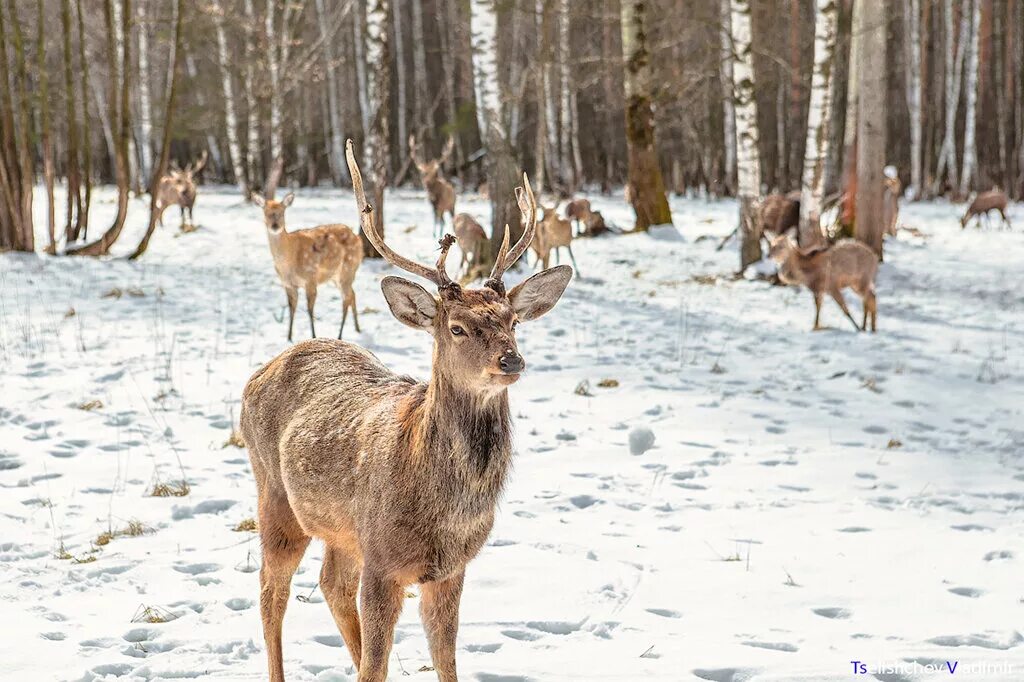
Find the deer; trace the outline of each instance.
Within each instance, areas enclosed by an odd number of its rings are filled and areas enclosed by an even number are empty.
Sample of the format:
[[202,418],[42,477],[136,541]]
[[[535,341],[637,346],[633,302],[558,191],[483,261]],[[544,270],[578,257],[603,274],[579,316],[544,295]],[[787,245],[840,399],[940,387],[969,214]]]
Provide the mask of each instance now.
[[[779,278],[786,284],[807,286],[814,296],[815,310],[814,331],[821,330],[820,313],[823,296],[826,292],[833,298],[857,331],[867,331],[869,315],[872,333],[877,330],[877,307],[875,287],[875,279],[878,268],[878,258],[872,250],[860,242],[849,239],[840,240],[827,248],[801,250],[790,237],[791,231],[775,238],[770,245],[769,257],[779,264]],[[852,288],[862,299],[863,319],[859,326],[848,309],[842,291],[846,286]]]
[[425,161],[419,156],[419,149],[414,135],[411,133],[408,140],[411,158],[419,171],[423,187],[427,191],[428,197],[434,212],[434,231],[435,237],[440,237],[444,231],[444,216],[447,212],[454,222],[455,208],[455,189],[441,174],[442,168],[451,155],[454,145],[454,139],[449,137],[443,149],[441,157]]
[[575,223],[576,235],[581,234],[585,226],[588,225],[590,217],[592,213],[589,199],[572,199],[565,207],[565,217]]
[[980,227],[981,219],[983,216],[987,225],[989,221],[988,213],[993,210],[998,211],[1001,216],[1000,228],[1004,223],[1009,230],[1011,226],[1006,211],[1008,200],[1006,193],[998,189],[994,189],[986,192],[979,193],[970,204],[960,223],[963,230],[972,217],[976,219],[976,225]]
[[[158,219],[163,226],[162,216],[165,210],[172,205],[179,206],[181,213],[181,224],[182,228],[193,221],[192,213],[197,194],[197,185],[194,177],[206,166],[208,155],[205,149],[196,162],[187,164],[185,169],[179,169],[175,163],[167,174],[162,177],[158,189],[157,203]],[[186,223],[186,210],[189,217]]]
[[486,247],[488,238],[482,226],[470,215],[466,213],[460,213],[453,218],[454,234],[455,238],[461,252],[460,272],[467,275],[473,266],[479,262],[483,251]]
[[[444,262],[455,237],[449,234],[439,241],[440,254],[433,268],[394,252],[376,231],[374,209],[367,201],[350,139],[346,152],[362,228],[368,239],[390,264],[434,284],[436,293],[409,279],[389,274],[380,281],[385,300],[397,321],[433,337],[432,368],[428,382],[397,375],[366,349],[340,340],[316,339],[293,345],[254,373],[244,389],[240,420],[257,487],[258,526],[261,537],[260,606],[271,682],[283,682],[282,627],[292,576],[313,536],[326,543],[319,584],[358,672],[358,682],[383,682],[407,585],[420,584],[420,610],[434,668],[441,682],[457,682],[456,641],[466,566],[485,545],[514,455],[508,390],[527,368],[516,342],[517,323],[537,319],[555,307],[572,277],[571,267],[559,266],[538,273],[507,291],[502,277],[528,247],[535,235],[536,217],[511,249],[507,227],[490,276],[479,289],[465,289],[448,277]],[[516,197],[523,215],[534,216],[535,198],[525,173]]]
[[551,251],[555,251],[556,263],[559,259],[559,248],[563,247],[567,249],[573,264],[573,268],[579,277],[581,274],[571,249],[571,244],[573,237],[571,224],[569,220],[560,218],[554,209],[542,208],[543,218],[537,229],[537,237],[531,245],[537,258],[535,266],[540,263],[544,269],[548,268]]
[[277,275],[286,294],[289,309],[288,342],[292,342],[299,287],[305,291],[311,334],[316,339],[314,314],[318,285],[331,280],[342,294],[342,317],[338,335],[340,340],[350,309],[352,314],[356,332],[360,332],[353,281],[363,258],[363,248],[359,237],[345,224],[331,224],[290,232],[285,229],[285,212],[293,203],[295,194],[289,193],[280,201],[264,198],[260,193],[253,193],[252,200],[263,212],[269,245]]

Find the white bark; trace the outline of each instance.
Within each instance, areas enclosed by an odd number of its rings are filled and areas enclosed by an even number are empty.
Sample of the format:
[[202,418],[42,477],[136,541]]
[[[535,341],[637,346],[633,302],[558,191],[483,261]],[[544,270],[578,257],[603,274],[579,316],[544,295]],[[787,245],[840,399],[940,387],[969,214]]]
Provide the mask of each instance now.
[[[404,11],[400,2],[395,4],[392,11],[394,35],[394,56],[396,64],[396,104],[397,108],[396,117],[398,140],[404,141],[408,139],[407,131],[406,112],[407,95],[406,86],[405,53],[405,38],[403,34],[402,15]],[[400,144],[399,149],[407,149],[404,144]]]
[[496,42],[497,21],[493,0],[472,0],[471,9],[471,30],[474,53],[473,65],[478,125],[485,140],[495,136],[500,140],[504,139],[505,132],[501,124]]
[[385,141],[381,136],[383,121],[378,121],[385,94],[382,87],[380,69],[384,54],[387,28],[386,24],[388,12],[387,0],[371,0],[372,4],[367,13],[366,32],[366,53],[365,75],[367,82],[368,115],[368,131],[364,138],[363,155],[366,162],[372,166],[372,182],[374,187],[378,187],[384,180],[382,175],[386,161],[383,157]]
[[[553,185],[560,184],[563,180],[563,174],[560,164],[557,112],[558,107],[552,75],[553,63],[550,36],[547,25],[542,21],[540,47],[542,52],[541,63],[543,86],[544,110],[544,123],[547,139],[547,148],[546,158],[550,179]],[[546,11],[545,6],[545,0],[537,0],[536,6],[538,17],[543,17]]]
[[731,17],[730,0],[720,0],[720,17],[721,21],[720,40],[721,45],[720,56],[720,75],[723,91],[722,100],[723,104],[724,152],[724,170],[726,187],[732,190],[736,172],[736,117],[735,102],[733,96],[733,50],[731,32]]
[[958,172],[956,160],[955,125],[961,89],[962,68],[964,59],[965,46],[969,24],[968,0],[964,0],[964,5],[960,28],[960,39],[958,43],[954,31],[953,0],[943,0],[943,22],[945,37],[944,65],[945,69],[945,121],[943,141],[938,157],[938,163],[934,181],[933,193],[939,193],[944,172],[948,173],[950,184],[955,189],[958,185]]
[[259,118],[255,95],[256,52],[255,37],[255,15],[252,0],[245,0],[246,27],[247,26],[245,81],[244,87],[247,111],[247,132],[246,165],[250,184],[256,185],[256,159],[260,149],[259,140]]
[[138,91],[140,116],[139,125],[139,147],[141,166],[140,170],[143,177],[149,179],[152,166],[152,108],[149,71],[149,32],[145,15],[145,2],[139,2],[137,8],[138,44]]
[[523,72],[520,54],[521,15],[520,0],[512,0],[511,5],[510,30],[511,58],[509,82],[510,89],[515,93],[509,102],[509,136],[513,141],[517,140],[519,135],[522,100],[518,93],[522,92],[521,84],[523,76]]
[[574,187],[577,180],[572,157],[572,128],[571,115],[572,85],[570,79],[569,7],[568,0],[559,0],[558,21],[559,71],[561,92],[559,136],[560,163],[565,181]]
[[423,25],[422,2],[412,2],[413,56],[413,69],[416,117],[416,127],[427,126],[426,116],[429,110],[427,88],[427,74],[424,30]]
[[355,53],[355,61],[358,96],[360,107],[362,130],[364,138],[369,134],[371,118],[371,105],[369,97],[366,50],[366,23],[367,19],[366,4],[367,0],[356,0],[356,11],[353,15],[353,42]]
[[234,177],[237,186],[243,197],[247,197],[249,193],[248,184],[245,177],[242,152],[239,137],[235,98],[232,79],[228,64],[230,60],[224,22],[225,16],[219,0],[210,0],[215,22],[218,51],[218,62],[225,108],[225,123],[228,142],[228,149]]
[[752,56],[750,48],[751,39],[750,0],[731,0],[731,23],[733,42],[736,52],[736,59],[733,69],[733,96],[736,106],[738,195],[743,198],[755,198],[759,196],[761,183],[757,135],[756,104],[754,98]]
[[919,198],[922,186],[922,142],[923,126],[921,58],[920,0],[903,0],[903,11],[905,31],[904,40],[907,55],[906,82],[906,97],[910,116],[911,166],[911,179],[909,193],[911,199]]
[[829,124],[831,117],[831,103],[830,72],[835,48],[836,18],[837,9],[834,0],[816,0],[814,55],[814,66],[808,116],[804,166],[801,187],[800,226],[801,245],[805,247],[821,243],[820,215],[824,189],[824,174],[826,158],[828,154]]
[[328,34],[328,19],[323,0],[316,0],[315,4],[316,8],[319,28],[326,65],[327,83],[327,105],[329,125],[330,152],[328,156],[333,181],[338,185],[345,174],[344,140],[339,109],[339,91],[333,39]]
[[265,36],[267,45],[268,74],[270,81],[270,140],[271,164],[276,163],[282,153],[283,146],[281,130],[282,116],[282,94],[280,86],[280,69],[279,54],[277,48],[277,32],[275,24],[275,0],[267,0],[264,21]]
[[978,95],[980,14],[981,0],[973,0],[972,16],[970,34],[970,43],[967,56],[966,107],[963,164],[959,189],[961,195],[966,195],[973,181],[977,162],[976,149],[976,122]]

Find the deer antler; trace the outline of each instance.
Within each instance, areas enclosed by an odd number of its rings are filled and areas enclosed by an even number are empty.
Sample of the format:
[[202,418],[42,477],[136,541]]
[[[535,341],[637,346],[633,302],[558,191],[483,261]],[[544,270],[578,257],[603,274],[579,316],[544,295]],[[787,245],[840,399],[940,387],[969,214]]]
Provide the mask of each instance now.
[[439,166],[443,166],[449,158],[453,150],[454,146],[454,140],[452,136],[449,136],[443,149],[441,156],[438,161]]
[[435,267],[431,268],[406,258],[392,250],[377,232],[373,207],[367,202],[361,174],[354,156],[354,145],[350,138],[346,145],[346,156],[360,217],[361,228],[371,243],[384,257],[391,264],[413,274],[420,276],[432,282],[441,290],[458,287],[448,276],[445,270],[445,262],[448,251],[455,241],[454,236],[448,234],[439,241],[441,251]]
[[415,135],[411,133],[408,138],[408,142],[410,150],[410,155],[413,161],[418,165],[422,165],[423,161],[419,157],[419,151],[418,146],[416,142]]
[[504,238],[495,259],[494,267],[486,285],[499,291],[503,289],[502,277],[505,271],[521,257],[535,237],[537,221],[536,212],[536,201],[527,174],[523,173],[524,186],[516,188],[517,201],[523,216],[526,226],[521,237],[513,247],[509,250],[509,226],[505,226]]

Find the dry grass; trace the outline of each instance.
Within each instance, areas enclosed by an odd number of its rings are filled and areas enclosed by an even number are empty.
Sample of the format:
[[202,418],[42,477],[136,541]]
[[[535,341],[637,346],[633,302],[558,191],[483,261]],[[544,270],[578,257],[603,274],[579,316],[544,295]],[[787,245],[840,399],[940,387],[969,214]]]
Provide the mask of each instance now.
[[96,539],[93,544],[99,547],[105,546],[118,537],[137,537],[142,535],[148,530],[139,520],[131,520],[125,528],[114,530],[109,530],[99,535]]
[[104,406],[103,402],[98,399],[92,399],[94,400],[85,401],[77,405],[76,404],[77,409],[85,411],[91,411],[103,408]]
[[246,446],[243,438],[239,430],[233,428],[231,434],[222,446],[222,449],[233,446],[239,448],[245,448]]
[[255,532],[259,529],[256,520],[250,517],[239,522],[233,530],[236,532]]
[[598,387],[605,388],[614,388],[619,386],[620,384],[618,380],[613,378],[606,378],[600,380],[597,384]]
[[715,275],[709,275],[699,274],[691,277],[691,281],[703,285],[715,285],[719,278]]
[[589,381],[583,380],[578,384],[574,390],[574,392],[576,395],[588,397],[593,395],[590,389]]
[[141,603],[131,620],[132,623],[147,623],[154,624],[163,623],[175,620],[178,616],[168,610],[158,607],[151,607]]
[[155,484],[151,492],[151,496],[156,497],[182,497],[187,496],[190,492],[190,487],[187,482],[183,481],[168,483],[159,483]]
[[902,447],[903,443],[898,439],[894,438],[890,438],[887,444],[886,449],[894,449]]

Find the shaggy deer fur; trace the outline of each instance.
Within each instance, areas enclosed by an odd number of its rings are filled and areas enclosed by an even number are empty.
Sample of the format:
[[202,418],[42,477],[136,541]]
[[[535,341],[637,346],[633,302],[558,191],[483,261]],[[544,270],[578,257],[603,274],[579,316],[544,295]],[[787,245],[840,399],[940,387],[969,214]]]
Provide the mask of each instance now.
[[569,220],[560,218],[554,209],[543,209],[543,219],[537,228],[537,237],[533,242],[532,247],[537,257],[537,262],[541,263],[544,269],[548,269],[551,251],[555,252],[556,262],[560,261],[559,248],[565,247],[568,251],[574,268],[578,276],[582,276],[574,257],[571,247],[573,237],[571,224]]
[[410,135],[408,141],[412,159],[419,171],[422,184],[427,193],[434,212],[435,220],[435,237],[440,237],[444,231],[444,214],[449,213],[454,222],[455,196],[454,186],[440,175],[442,168],[452,153],[454,142],[453,138],[449,137],[442,152],[441,157],[427,161],[421,159],[414,135]]
[[983,216],[987,225],[989,222],[988,213],[993,210],[998,211],[1002,219],[1000,225],[1005,224],[1008,229],[1011,227],[1006,212],[1008,201],[1007,195],[1001,190],[991,190],[977,195],[970,205],[961,220],[961,227],[965,228],[972,217],[976,218],[976,225],[980,227],[981,220]]
[[252,199],[263,210],[269,245],[278,277],[286,293],[289,310],[288,338],[291,342],[299,288],[305,291],[312,336],[316,338],[314,314],[318,286],[329,280],[335,283],[342,295],[343,311],[338,338],[341,338],[349,310],[351,310],[356,330],[360,331],[353,281],[363,257],[363,249],[359,238],[349,227],[342,224],[325,225],[288,233],[285,227],[285,210],[293,203],[294,195],[290,192],[282,201],[266,200],[259,194],[253,194]]
[[[771,245],[769,256],[780,265],[779,272],[780,279],[787,284],[806,285],[814,295],[815,309],[814,331],[820,329],[820,310],[824,293],[831,295],[846,316],[858,331],[866,330],[870,313],[871,332],[876,332],[877,314],[875,279],[878,268],[878,259],[872,250],[856,240],[841,240],[828,248],[804,252],[799,249],[789,236],[785,234],[776,238]],[[859,326],[850,313],[842,293],[844,287],[851,287],[862,299],[863,313],[863,322]]]
[[460,213],[453,219],[455,239],[461,251],[460,272],[466,275],[473,266],[479,262],[488,240],[486,233],[481,225],[470,215],[466,213]]
[[[466,290],[450,280],[443,266],[454,237],[445,236],[435,269],[395,254],[375,231],[373,209],[367,202],[350,140],[346,151],[364,232],[389,262],[436,284],[437,296],[407,279],[388,275],[381,286],[393,314],[404,324],[433,335],[433,373],[426,384],[394,374],[365,349],[340,341],[314,340],[294,345],[255,373],[244,390],[241,425],[257,484],[259,525],[263,549],[260,599],[271,681],[283,681],[281,632],[292,576],[312,536],[326,542],[320,585],[358,671],[358,682],[382,682],[386,677],[394,630],[403,605],[406,585],[420,583],[420,608],[435,670],[441,682],[457,682],[455,655],[458,613],[466,566],[486,542],[512,458],[511,421],[507,389],[526,367],[515,340],[515,323],[540,317],[555,305],[573,274],[566,265],[539,273],[507,292],[501,279],[505,269],[520,257],[534,235],[536,219],[511,251],[507,231],[490,276],[482,289]],[[534,197],[524,175],[525,189],[517,194],[523,213],[534,214]]]
[[[195,164],[190,163],[183,170],[173,166],[166,175],[162,177],[158,188],[157,207],[159,223],[163,225],[162,217],[165,210],[172,205],[176,205],[180,207],[182,227],[193,222],[192,213],[197,194],[197,188],[195,177],[206,165],[208,156],[205,149]],[[188,215],[186,222],[186,211]]]

